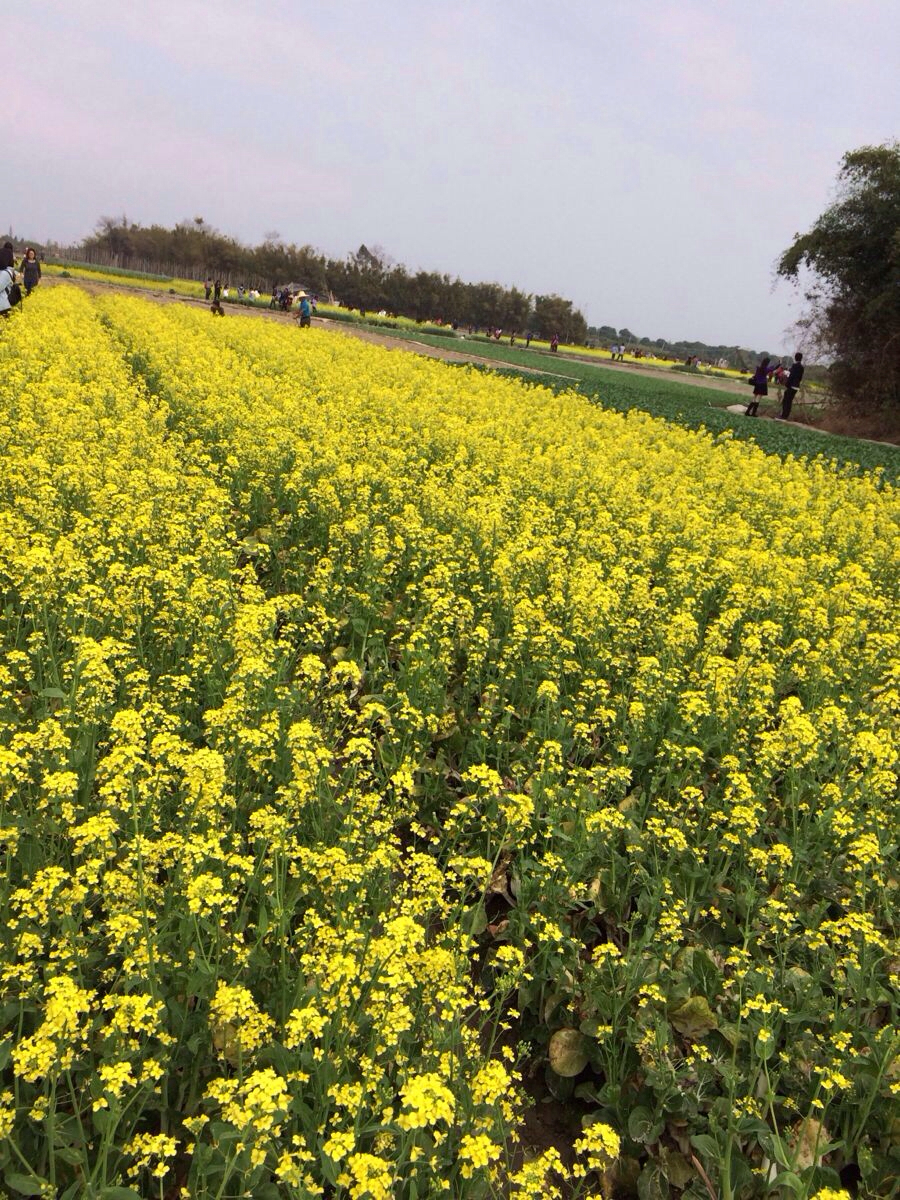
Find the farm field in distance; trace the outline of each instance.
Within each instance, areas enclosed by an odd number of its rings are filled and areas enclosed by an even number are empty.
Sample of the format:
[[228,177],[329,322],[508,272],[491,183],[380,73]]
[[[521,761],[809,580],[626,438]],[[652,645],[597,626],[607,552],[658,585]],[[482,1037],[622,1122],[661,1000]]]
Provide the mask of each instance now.
[[[765,450],[785,456],[814,458],[824,455],[844,465],[857,465],[866,470],[882,470],[886,478],[896,481],[900,475],[900,448],[890,442],[868,442],[854,437],[830,436],[826,443],[819,432],[801,422],[748,421],[727,411],[727,406],[746,399],[748,394],[739,385],[748,377],[732,371],[733,379],[722,381],[720,373],[682,374],[658,363],[651,373],[633,359],[628,364],[633,370],[610,367],[597,350],[588,355],[597,361],[587,361],[564,346],[557,355],[551,355],[547,344],[534,341],[531,348],[438,330],[403,317],[384,321],[372,314],[366,321],[335,306],[319,304],[321,317],[351,331],[368,331],[411,344],[411,350],[425,344],[440,352],[450,351],[496,361],[498,371],[517,367],[530,384],[543,372],[543,384],[556,390],[571,387],[600,400],[604,406],[626,411],[636,408],[692,428],[704,428],[714,432],[732,431],[734,437],[760,444]],[[46,266],[50,278],[59,278],[64,272],[79,282],[109,285],[164,297],[169,291],[182,300],[201,300],[204,286],[197,281],[68,264]],[[258,301],[227,305],[228,313],[267,312],[268,302],[264,297]],[[763,405],[763,414],[780,411],[776,395]]]
[[[749,420],[728,410],[728,405],[746,401],[746,395],[696,385],[689,376],[680,376],[660,370],[654,377],[561,357],[557,361],[530,351],[467,341],[452,347],[497,360],[497,370],[509,371],[510,366],[522,368],[521,376],[527,383],[541,382],[555,391],[574,388],[604,406],[623,412],[639,410],[693,429],[702,429],[760,445],[765,451],[786,457],[815,459],[823,456],[847,467],[880,473],[895,484],[900,476],[900,448],[893,443],[868,441],[839,435],[824,436],[816,429],[795,421]],[[446,346],[446,339],[416,332],[413,340],[432,346]],[[762,409],[777,412],[779,407],[773,395]]]
[[832,1198],[842,1186],[873,1200],[900,1187],[897,905],[900,523],[895,451],[775,425],[737,431],[683,385],[574,375],[584,392],[391,352],[322,330],[213,318],[202,310],[62,286],[37,291],[0,332],[0,978],[0,1180],[10,1195],[123,1200],[133,1197],[526,1198]]

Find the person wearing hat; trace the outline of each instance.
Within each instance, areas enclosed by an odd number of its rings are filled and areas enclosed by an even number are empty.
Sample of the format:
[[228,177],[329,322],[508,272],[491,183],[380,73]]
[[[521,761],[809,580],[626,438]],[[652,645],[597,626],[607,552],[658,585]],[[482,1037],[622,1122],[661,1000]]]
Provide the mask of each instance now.
[[309,298],[306,292],[300,293],[299,314],[299,323],[301,328],[309,328],[311,324],[311,307]]

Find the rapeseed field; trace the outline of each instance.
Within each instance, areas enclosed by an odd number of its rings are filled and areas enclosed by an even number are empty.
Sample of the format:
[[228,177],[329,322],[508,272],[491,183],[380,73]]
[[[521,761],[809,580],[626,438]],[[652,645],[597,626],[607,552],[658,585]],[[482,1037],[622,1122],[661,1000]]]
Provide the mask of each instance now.
[[372,347],[347,337],[62,287],[37,292],[0,330],[0,973],[0,1171],[10,1196],[267,1198],[604,1197],[889,1197],[898,1189],[897,910],[900,498],[882,479],[764,455],[758,448],[492,375]]

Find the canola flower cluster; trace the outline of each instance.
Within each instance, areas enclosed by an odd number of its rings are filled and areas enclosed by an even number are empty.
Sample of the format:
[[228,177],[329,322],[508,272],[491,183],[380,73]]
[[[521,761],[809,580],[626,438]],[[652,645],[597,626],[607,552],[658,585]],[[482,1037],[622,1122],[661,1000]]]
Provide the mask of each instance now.
[[[487,374],[251,319],[212,323],[206,313],[59,287],[36,295],[0,337],[0,892],[0,1170],[12,1191],[73,1197],[130,1187],[135,1195],[373,1198],[656,1194],[839,1195],[842,1167],[853,1167],[863,1195],[887,1195],[897,1172],[896,899],[900,501],[890,485],[800,462]],[[539,1151],[530,1140],[524,1076],[586,1116],[567,1144]]]

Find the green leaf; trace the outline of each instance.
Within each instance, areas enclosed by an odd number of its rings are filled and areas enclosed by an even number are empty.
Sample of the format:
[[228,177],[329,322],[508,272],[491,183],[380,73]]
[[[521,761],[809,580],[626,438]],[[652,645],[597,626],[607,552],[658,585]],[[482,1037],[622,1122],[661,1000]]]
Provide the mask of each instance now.
[[740,1135],[744,1137],[768,1135],[771,1131],[769,1126],[763,1121],[757,1117],[747,1115],[739,1118],[735,1125],[735,1129]]
[[320,1156],[320,1168],[324,1176],[327,1183],[336,1186],[338,1176],[341,1172],[340,1165],[333,1160],[323,1152]]
[[53,1190],[49,1182],[34,1175],[30,1176],[19,1173],[8,1173],[5,1177],[6,1186],[18,1194],[28,1196],[40,1196],[45,1189],[49,1192]]
[[140,1193],[133,1189],[128,1187],[118,1186],[110,1186],[102,1189],[99,1194],[99,1200],[141,1200]]
[[662,1131],[662,1124],[656,1121],[652,1112],[647,1107],[638,1105],[629,1112],[627,1125],[628,1135],[633,1141],[645,1144],[649,1144],[656,1141]]
[[267,907],[263,901],[260,904],[256,928],[257,935],[260,939],[264,938],[269,926],[269,915]]
[[663,1151],[662,1162],[662,1168],[668,1182],[678,1190],[683,1190],[694,1177],[696,1173],[695,1169],[679,1151],[675,1150]]
[[719,1149],[715,1140],[710,1134],[697,1134],[690,1137],[690,1141],[691,1145],[707,1163],[712,1163],[718,1161]]
[[681,1004],[669,1011],[670,1022],[683,1036],[693,1041],[698,1040],[718,1027],[717,1019],[706,999],[701,996],[691,996]]
[[469,911],[471,915],[470,920],[469,935],[473,937],[477,936],[483,933],[487,928],[488,923],[486,911],[483,903],[479,902]]
[[92,1113],[91,1118],[92,1123],[95,1129],[102,1134],[107,1132],[110,1129],[114,1129],[117,1124],[119,1119],[114,1113],[107,1109],[97,1109]]
[[71,1145],[57,1145],[54,1152],[57,1159],[68,1164],[73,1166],[81,1164],[84,1160],[84,1152]]
[[638,1192],[639,1200],[668,1200],[670,1193],[669,1185],[660,1167],[654,1163],[648,1163],[643,1169],[638,1179]]
[[721,1022],[718,1026],[718,1031],[728,1044],[733,1048],[737,1045],[740,1040],[740,1030],[737,1023],[725,1022]]
[[875,1172],[876,1165],[874,1156],[870,1147],[863,1142],[857,1148],[856,1156],[863,1180],[868,1180]]
[[782,1171],[777,1176],[776,1182],[779,1189],[785,1189],[797,1197],[806,1197],[808,1193],[807,1185],[798,1175],[791,1171]]
[[66,699],[66,693],[61,689],[57,687],[49,687],[41,690],[38,694],[40,698],[62,700]]
[[793,966],[787,970],[784,977],[787,984],[796,992],[801,992],[806,991],[812,982],[812,978],[809,972],[798,966]]
[[582,1034],[574,1029],[569,1028],[556,1031],[550,1039],[548,1051],[551,1069],[557,1074],[567,1079],[579,1074],[587,1064],[586,1041]]

